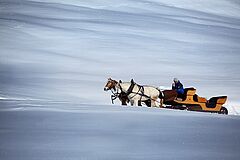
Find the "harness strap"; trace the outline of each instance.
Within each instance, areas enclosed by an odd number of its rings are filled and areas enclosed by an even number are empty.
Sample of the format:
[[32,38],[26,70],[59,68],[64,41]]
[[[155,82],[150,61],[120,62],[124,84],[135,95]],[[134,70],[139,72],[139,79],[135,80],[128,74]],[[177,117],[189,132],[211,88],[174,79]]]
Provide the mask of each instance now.
[[118,91],[116,93],[111,90],[111,91],[113,95],[111,95],[111,100],[113,105],[114,104],[114,100],[116,100],[120,95],[122,93],[125,93],[126,96],[127,97],[131,92],[132,94],[132,91],[134,87],[135,83],[134,85],[134,82],[132,82],[126,93],[124,92],[123,91],[123,90],[120,84],[119,87],[119,88],[121,92],[119,94]]
[[111,100],[113,105],[114,103],[114,99],[115,101],[118,97],[120,93],[117,92],[119,91],[115,92],[111,89],[111,91],[113,95],[111,95]]
[[159,92],[159,98],[162,99],[164,98],[164,94],[161,90],[157,88],[157,89]]
[[144,87],[139,85],[136,85],[141,89],[139,89],[141,93],[140,102],[142,99],[143,95],[145,95],[144,92]]
[[[144,86],[142,86],[138,84],[137,84],[133,81],[131,81],[131,84],[127,91],[128,92],[123,92],[121,85],[119,85],[119,87],[121,91],[121,93],[125,93],[127,97],[128,96],[132,93],[134,94],[136,94],[129,98],[130,99],[131,99],[137,95],[138,95],[142,96],[140,98],[140,102],[142,99],[142,97],[145,97],[151,100],[157,101],[151,98],[151,97],[144,94]],[[115,93],[111,92],[115,95],[112,95],[112,100],[114,100],[121,94],[119,93]],[[159,98],[162,99],[163,99],[164,95],[163,92],[162,92],[157,88],[156,88],[159,92]],[[133,92],[133,89],[135,85],[137,85],[139,89],[137,92]]]
[[114,100],[116,100],[118,96],[114,95],[111,95],[111,100],[113,105],[114,104]]
[[[127,95],[128,96],[131,92],[132,94],[132,91],[134,87],[135,84],[137,84],[133,82],[133,84],[132,82],[126,93]],[[121,87],[121,86],[120,85],[120,87]]]
[[[128,95],[131,93],[135,93],[135,95],[134,95],[130,98],[128,99],[131,99],[137,95],[141,95],[140,100],[142,99],[142,95],[144,95],[144,90],[143,86],[137,85],[135,82],[133,86],[136,85],[140,88],[139,89],[137,92],[133,92],[131,91]],[[142,94],[139,94],[140,90]],[[132,82],[131,86],[133,84]]]
[[[138,95],[142,96],[140,98],[140,102],[143,96],[144,97],[145,97],[151,100],[155,101],[157,101],[153,99],[149,96],[145,94],[144,93],[144,86],[143,86],[136,84],[139,88],[138,92],[132,92],[133,93],[134,93],[136,94],[132,97],[130,98],[132,98],[137,95]],[[157,88],[156,88],[159,92],[159,98],[162,99],[164,98],[164,96],[163,92],[162,92]],[[141,90],[141,93],[138,93],[140,92]]]

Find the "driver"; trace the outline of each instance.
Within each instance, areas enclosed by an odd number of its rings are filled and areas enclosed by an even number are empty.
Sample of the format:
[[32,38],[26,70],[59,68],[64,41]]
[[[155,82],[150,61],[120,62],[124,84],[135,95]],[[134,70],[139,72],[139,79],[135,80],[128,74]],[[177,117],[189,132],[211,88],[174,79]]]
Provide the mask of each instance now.
[[180,82],[181,81],[176,78],[174,78],[173,81],[172,86],[172,90],[176,90],[177,93],[181,95],[185,94],[184,93],[184,91],[183,84]]

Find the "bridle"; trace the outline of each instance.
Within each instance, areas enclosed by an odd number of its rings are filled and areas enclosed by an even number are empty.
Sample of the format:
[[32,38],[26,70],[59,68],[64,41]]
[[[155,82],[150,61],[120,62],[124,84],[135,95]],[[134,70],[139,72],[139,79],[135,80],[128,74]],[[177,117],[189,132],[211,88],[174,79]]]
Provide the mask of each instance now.
[[[131,84],[129,87],[126,92],[124,92],[121,85],[119,84],[123,82],[121,80],[118,82],[109,78],[108,81],[108,82],[107,85],[105,85],[108,87],[106,88],[105,86],[104,90],[106,90],[104,91],[111,90],[112,93],[111,98],[112,104],[114,104],[114,100],[115,100],[121,96],[123,95],[127,97],[129,96],[129,94],[133,93],[133,89],[136,84],[135,81],[134,83],[132,79]],[[130,98],[132,98],[136,96],[138,94],[136,94],[132,97]],[[108,84],[109,83],[111,83],[109,87]],[[117,86],[119,87],[116,87]],[[117,88],[119,89],[116,89]]]
[[120,88],[121,92],[118,92],[118,89],[116,89],[116,86],[118,82],[109,78],[108,81],[107,85],[109,83],[114,83],[112,84],[111,85],[111,86],[107,88],[105,87],[104,89],[105,91],[110,90],[112,93],[111,98],[112,104],[114,104],[114,100],[115,100],[119,97],[120,93],[121,95],[122,89],[121,90]]
[[112,104],[114,104],[114,100],[116,100],[119,96],[120,94],[117,89],[115,93],[112,89],[110,89],[112,93],[111,98]]

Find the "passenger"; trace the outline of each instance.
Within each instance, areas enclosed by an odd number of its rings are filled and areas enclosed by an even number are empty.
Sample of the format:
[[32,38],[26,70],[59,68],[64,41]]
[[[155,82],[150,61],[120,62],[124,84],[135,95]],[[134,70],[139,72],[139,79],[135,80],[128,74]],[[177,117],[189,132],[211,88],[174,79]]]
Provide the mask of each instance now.
[[177,93],[181,95],[185,94],[184,93],[184,91],[183,84],[176,78],[174,78],[173,81],[172,86],[172,90],[176,90]]

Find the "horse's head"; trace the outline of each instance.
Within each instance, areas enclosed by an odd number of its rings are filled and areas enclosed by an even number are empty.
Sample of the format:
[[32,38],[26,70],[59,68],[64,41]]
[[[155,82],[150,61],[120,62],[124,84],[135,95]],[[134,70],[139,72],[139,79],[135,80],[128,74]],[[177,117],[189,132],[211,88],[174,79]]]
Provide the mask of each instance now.
[[109,90],[114,89],[114,92],[116,90],[116,86],[118,82],[117,81],[110,78],[109,78],[104,88],[104,91],[108,91]]

